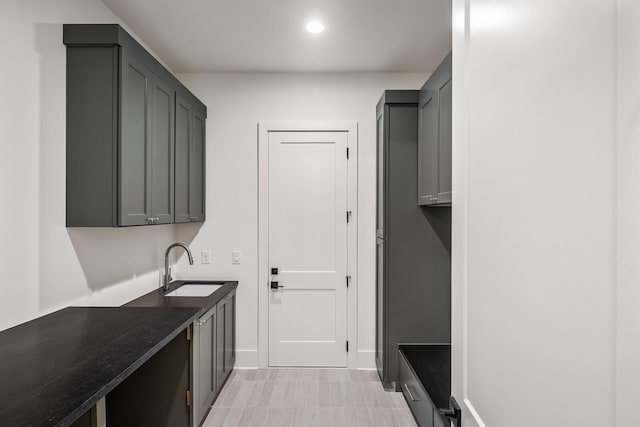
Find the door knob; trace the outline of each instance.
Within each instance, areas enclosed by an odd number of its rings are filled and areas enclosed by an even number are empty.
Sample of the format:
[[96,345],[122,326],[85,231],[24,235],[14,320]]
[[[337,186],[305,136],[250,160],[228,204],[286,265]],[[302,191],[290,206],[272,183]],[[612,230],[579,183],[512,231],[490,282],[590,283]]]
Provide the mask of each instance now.
[[277,290],[278,288],[282,288],[285,286],[279,285],[279,282],[275,281],[271,281],[270,284],[270,288],[273,290]]

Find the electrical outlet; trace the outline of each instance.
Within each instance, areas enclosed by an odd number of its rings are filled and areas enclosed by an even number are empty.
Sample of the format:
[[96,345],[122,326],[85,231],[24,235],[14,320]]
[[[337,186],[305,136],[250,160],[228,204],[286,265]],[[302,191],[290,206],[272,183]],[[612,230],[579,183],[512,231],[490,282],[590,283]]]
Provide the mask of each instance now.
[[232,264],[237,265],[243,264],[242,263],[242,255],[241,251],[232,251]]
[[201,264],[210,264],[211,262],[211,252],[208,250],[202,250],[201,253]]

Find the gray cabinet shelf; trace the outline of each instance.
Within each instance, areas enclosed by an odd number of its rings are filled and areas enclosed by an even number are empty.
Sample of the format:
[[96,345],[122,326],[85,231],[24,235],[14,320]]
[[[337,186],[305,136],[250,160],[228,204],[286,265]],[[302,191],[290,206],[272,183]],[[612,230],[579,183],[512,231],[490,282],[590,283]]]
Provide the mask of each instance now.
[[450,206],[452,198],[452,81],[451,52],[443,61],[421,89],[418,113],[418,205]]
[[[152,56],[117,24],[69,24],[63,26],[63,40],[67,48],[67,227],[116,227],[204,221],[205,121],[207,108]],[[188,109],[186,117],[181,109],[186,105]]]

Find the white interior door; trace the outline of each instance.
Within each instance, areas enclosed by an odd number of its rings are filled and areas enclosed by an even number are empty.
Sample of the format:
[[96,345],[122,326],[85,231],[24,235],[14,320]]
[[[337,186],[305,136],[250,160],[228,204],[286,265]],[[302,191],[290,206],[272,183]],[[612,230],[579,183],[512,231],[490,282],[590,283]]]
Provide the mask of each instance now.
[[269,291],[269,366],[324,366],[347,367],[347,289],[346,285],[347,267],[347,132],[312,132],[269,132],[268,155],[269,266],[279,270],[269,278],[280,286]]

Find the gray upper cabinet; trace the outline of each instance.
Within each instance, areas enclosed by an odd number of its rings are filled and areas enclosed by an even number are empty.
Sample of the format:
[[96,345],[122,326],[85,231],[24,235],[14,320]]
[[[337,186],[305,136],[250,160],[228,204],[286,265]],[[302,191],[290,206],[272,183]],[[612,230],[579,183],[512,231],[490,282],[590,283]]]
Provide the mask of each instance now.
[[151,164],[150,160],[151,148],[148,137],[151,129],[150,111],[151,103],[151,90],[153,77],[150,70],[134,57],[126,52],[122,52],[121,116],[121,136],[119,140],[119,161],[120,165],[119,188],[119,226],[141,225],[151,221],[152,214],[151,207],[151,193],[149,189],[151,181]]
[[205,220],[205,123],[206,113],[185,94],[178,93],[176,97],[176,107],[175,116],[176,122],[175,143],[175,223],[194,222],[201,222]]
[[452,118],[452,66],[450,53],[423,86],[420,92],[419,116],[418,155],[418,205],[432,205],[451,206],[451,188],[452,156],[451,152]]
[[436,200],[438,192],[438,102],[437,92],[423,88],[420,93],[419,114],[418,127],[419,125],[418,160],[419,164],[418,171],[418,180],[419,204],[431,204]]
[[162,224],[172,223],[174,219],[174,119],[175,95],[174,88],[155,75],[152,88],[151,129],[151,185],[151,206],[152,216],[156,218],[156,222]]
[[[70,24],[63,27],[63,38],[67,51],[67,227],[110,227],[165,224],[185,221],[176,212],[182,197],[186,197],[189,221],[204,221],[204,150],[206,107],[154,58],[117,24]],[[177,163],[182,160],[178,139],[183,137],[185,123],[182,117],[176,94],[190,103],[187,118],[187,167]]]

